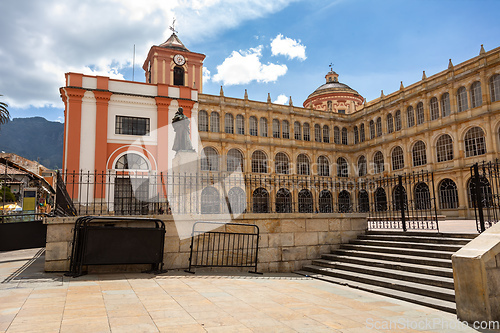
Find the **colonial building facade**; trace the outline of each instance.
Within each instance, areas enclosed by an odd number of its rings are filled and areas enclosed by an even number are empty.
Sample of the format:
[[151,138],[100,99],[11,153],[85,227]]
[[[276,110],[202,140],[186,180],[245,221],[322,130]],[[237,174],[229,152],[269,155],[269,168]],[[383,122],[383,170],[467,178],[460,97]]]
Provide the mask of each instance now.
[[[405,191],[427,193],[436,198],[438,213],[451,217],[472,217],[470,194],[470,166],[474,163],[497,158],[500,147],[500,47],[487,52],[482,47],[478,56],[457,65],[450,63],[448,69],[428,77],[423,73],[422,80],[400,90],[368,102],[355,90],[339,81],[339,75],[331,70],[325,75],[326,82],[309,95],[302,107],[294,106],[290,97],[289,105],[272,104],[269,95],[267,102],[249,101],[247,94],[241,99],[224,96],[222,87],[219,95],[202,94],[202,68],[204,55],[189,51],[174,33],[165,43],[151,48],[143,67],[146,73],[146,84],[71,73],[66,74],[67,84],[60,92],[65,103],[65,136],[64,169],[113,172],[115,181],[124,170],[151,173],[167,173],[172,167],[174,133],[170,122],[180,105],[191,121],[191,139],[199,157],[199,172],[203,174],[239,173],[247,177],[237,186],[206,184],[200,190],[199,211],[216,213],[224,210],[225,204],[238,206],[237,211],[270,212],[297,212],[364,211],[382,195],[377,187],[359,187],[360,180],[426,171],[433,172],[433,183],[417,182]],[[118,181],[105,190],[105,184],[69,190],[80,202],[84,196],[94,201],[116,202]],[[382,194],[390,198],[393,194],[390,189]],[[129,180],[119,186],[132,186]]]

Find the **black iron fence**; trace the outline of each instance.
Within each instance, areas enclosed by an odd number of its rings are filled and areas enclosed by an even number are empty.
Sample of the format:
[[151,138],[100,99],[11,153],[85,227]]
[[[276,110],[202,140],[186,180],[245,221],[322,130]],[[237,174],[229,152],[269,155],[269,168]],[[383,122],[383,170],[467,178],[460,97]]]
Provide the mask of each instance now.
[[481,233],[499,221],[500,215],[500,160],[497,159],[492,162],[484,162],[480,164],[476,163],[470,169],[471,174],[470,193],[471,202],[475,212],[477,230]]
[[185,272],[194,273],[193,268],[208,267],[227,267],[252,268],[251,273],[257,273],[258,252],[259,240],[259,226],[236,223],[196,222],[193,226],[192,232],[189,263],[189,269]]

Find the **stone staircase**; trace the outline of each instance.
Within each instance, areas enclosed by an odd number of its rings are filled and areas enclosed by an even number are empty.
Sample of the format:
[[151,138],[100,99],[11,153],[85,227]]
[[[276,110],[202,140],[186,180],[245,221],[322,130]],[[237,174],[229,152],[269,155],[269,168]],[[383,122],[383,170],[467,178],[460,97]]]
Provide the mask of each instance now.
[[452,313],[456,313],[451,255],[477,236],[476,234],[448,234],[428,232],[368,231],[364,234],[347,244],[343,244],[336,250],[329,254],[322,255],[321,259],[313,260],[312,264],[304,267],[297,273],[326,281],[340,284],[438,309]]

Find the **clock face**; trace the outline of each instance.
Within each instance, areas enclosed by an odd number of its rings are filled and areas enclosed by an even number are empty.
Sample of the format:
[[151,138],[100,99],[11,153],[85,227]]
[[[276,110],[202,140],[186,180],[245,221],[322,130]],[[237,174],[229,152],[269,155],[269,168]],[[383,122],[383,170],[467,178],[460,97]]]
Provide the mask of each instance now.
[[185,61],[185,60],[184,56],[180,54],[176,54],[173,59],[175,63],[176,64],[181,66],[184,65]]

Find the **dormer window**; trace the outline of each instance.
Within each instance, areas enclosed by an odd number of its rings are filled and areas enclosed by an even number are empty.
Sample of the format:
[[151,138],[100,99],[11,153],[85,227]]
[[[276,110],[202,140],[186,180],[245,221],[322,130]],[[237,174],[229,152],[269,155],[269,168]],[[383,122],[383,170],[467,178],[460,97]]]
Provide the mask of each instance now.
[[180,86],[184,86],[184,70],[182,67],[178,66],[174,67],[174,85]]

